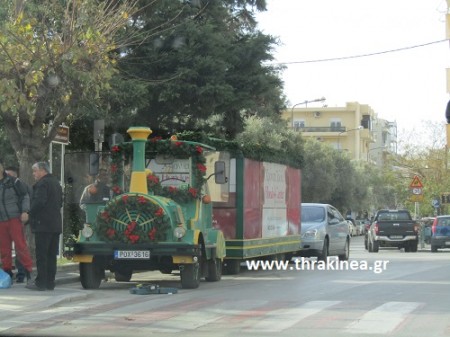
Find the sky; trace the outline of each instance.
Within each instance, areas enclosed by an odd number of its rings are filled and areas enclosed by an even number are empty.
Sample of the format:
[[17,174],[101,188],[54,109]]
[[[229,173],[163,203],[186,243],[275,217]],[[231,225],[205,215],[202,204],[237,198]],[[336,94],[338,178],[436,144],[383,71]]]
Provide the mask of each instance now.
[[[275,63],[284,63],[287,68],[283,71],[284,91],[291,107],[297,103],[324,97],[329,107],[343,107],[348,102],[357,102],[369,105],[380,118],[396,122],[400,133],[419,129],[427,125],[429,121],[446,123],[445,109],[450,96],[447,92],[446,69],[450,67],[450,47],[448,41],[438,42],[446,39],[445,20],[447,5],[446,0],[267,0],[267,11],[257,15],[259,29],[265,33],[279,38],[281,43],[275,52]],[[337,59],[332,61],[310,62],[325,59]],[[312,103],[307,106],[321,106],[321,103]],[[352,57],[367,54],[377,54],[372,56]]]

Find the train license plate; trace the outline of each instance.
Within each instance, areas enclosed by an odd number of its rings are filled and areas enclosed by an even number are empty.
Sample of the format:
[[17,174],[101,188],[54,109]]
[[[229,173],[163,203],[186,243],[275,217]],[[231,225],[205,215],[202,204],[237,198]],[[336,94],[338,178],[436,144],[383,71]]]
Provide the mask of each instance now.
[[115,259],[150,259],[150,251],[146,250],[115,250],[114,255]]

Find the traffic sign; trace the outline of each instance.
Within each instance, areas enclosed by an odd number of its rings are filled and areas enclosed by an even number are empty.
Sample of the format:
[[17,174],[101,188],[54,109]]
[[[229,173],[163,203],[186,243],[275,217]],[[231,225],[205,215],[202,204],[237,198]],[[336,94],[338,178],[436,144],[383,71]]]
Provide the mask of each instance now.
[[423,188],[423,186],[418,176],[416,175],[415,175],[410,185],[410,188]]
[[419,194],[419,195],[414,194],[410,196],[410,201],[413,202],[421,202],[425,199],[424,198],[423,194]]
[[440,200],[436,198],[432,200],[432,206],[435,208],[439,208],[440,206]]
[[56,143],[67,145],[69,144],[69,127],[62,125],[58,127],[57,128],[57,133],[55,136],[54,140],[51,142]]
[[417,195],[419,195],[423,193],[422,188],[419,188],[416,187],[412,188],[412,194]]

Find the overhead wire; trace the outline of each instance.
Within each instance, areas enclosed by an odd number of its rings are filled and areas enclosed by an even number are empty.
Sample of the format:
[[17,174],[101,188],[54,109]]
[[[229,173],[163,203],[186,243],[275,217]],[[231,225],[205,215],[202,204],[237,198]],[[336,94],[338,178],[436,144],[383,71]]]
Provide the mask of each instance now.
[[403,51],[411,49],[423,47],[444,42],[449,41],[449,39],[442,39],[444,40],[439,40],[421,44],[388,50],[377,52],[363,54],[347,56],[329,58],[298,61],[284,62],[276,62],[276,64],[283,65],[295,64],[316,63],[322,62],[337,61],[351,59],[367,57],[384,54],[396,52]]

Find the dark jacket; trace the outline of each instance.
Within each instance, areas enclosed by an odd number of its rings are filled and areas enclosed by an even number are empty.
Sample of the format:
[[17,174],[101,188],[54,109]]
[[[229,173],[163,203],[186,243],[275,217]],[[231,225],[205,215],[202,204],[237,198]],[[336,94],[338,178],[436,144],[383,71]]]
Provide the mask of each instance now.
[[0,221],[6,221],[10,219],[20,217],[21,212],[28,212],[30,208],[30,199],[28,195],[24,189],[26,185],[18,186],[22,183],[17,179],[3,174],[3,178],[0,182]]
[[62,233],[62,219],[61,215],[62,199],[62,189],[58,180],[51,174],[47,174],[33,185],[33,190],[30,213],[30,220],[32,232],[37,232]]

